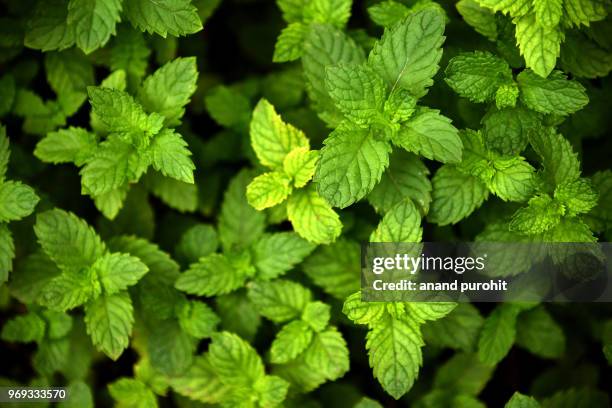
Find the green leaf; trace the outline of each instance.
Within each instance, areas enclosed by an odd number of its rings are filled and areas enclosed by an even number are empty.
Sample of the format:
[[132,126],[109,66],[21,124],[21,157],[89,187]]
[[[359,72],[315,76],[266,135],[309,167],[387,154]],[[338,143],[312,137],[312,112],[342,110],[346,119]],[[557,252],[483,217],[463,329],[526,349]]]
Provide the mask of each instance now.
[[598,195],[589,180],[584,178],[580,178],[572,182],[560,184],[556,188],[554,192],[554,198],[565,205],[568,215],[572,216],[582,213],[588,213],[591,209],[597,205],[598,199]]
[[4,341],[11,342],[21,342],[25,343],[32,342],[40,342],[43,338],[45,334],[46,325],[44,320],[36,314],[32,313],[24,315],[20,315],[8,320],[3,324],[0,336]]
[[404,4],[391,0],[386,0],[368,7],[367,12],[373,22],[383,27],[391,27],[406,17],[410,11]]
[[206,403],[219,403],[229,390],[227,386],[220,382],[219,378],[214,371],[207,354],[195,358],[193,363],[188,370],[176,376],[169,378],[169,383],[174,391],[179,394],[190,398],[190,399]]
[[87,54],[105,45],[108,41],[111,35],[115,34],[115,24],[120,21],[120,14],[122,10],[122,5],[120,0],[70,0],[68,7],[67,24],[74,28],[76,45]]
[[358,290],[360,286],[360,279],[359,275],[360,265],[360,247],[357,242],[341,239],[331,244],[318,247],[315,252],[304,261],[302,268],[305,274],[318,286],[322,288],[325,292],[338,299],[343,300],[351,294]]
[[179,58],[167,63],[146,78],[138,92],[138,99],[149,112],[157,112],[165,117],[165,123],[169,126],[175,126],[179,124],[185,110],[184,106],[189,102],[191,95],[195,92],[198,75],[195,56],[194,57]]
[[152,134],[157,133],[161,126],[152,127],[148,116],[144,111],[141,105],[136,102],[133,97],[126,92],[115,89],[102,87],[88,87],[88,92],[93,111],[103,124],[112,132],[131,132],[140,133],[148,131]]
[[250,127],[251,142],[256,155],[259,160],[263,165],[273,169],[282,169],[283,161],[289,152],[298,147],[309,147],[308,140],[302,131],[289,124],[285,123],[280,116],[276,112],[273,106],[266,99],[261,99],[254,109]]
[[483,126],[482,132],[487,149],[492,149],[497,151],[502,154],[515,155],[520,154],[527,147],[529,133],[539,127],[539,114],[520,106],[514,108],[496,109],[491,110],[480,120]]
[[122,291],[135,284],[149,271],[147,266],[136,257],[121,253],[113,253],[104,255],[96,260],[92,267],[107,295],[111,295]]
[[15,248],[13,238],[8,226],[4,225],[0,225],[0,284],[2,284],[8,280],[9,274],[12,270],[12,261],[15,255]]
[[94,153],[97,146],[97,141],[95,135],[82,128],[73,127],[68,128],[49,133],[45,138],[38,142],[34,151],[34,155],[42,161],[56,164],[59,163],[73,163],[78,166],[83,165]]
[[508,107],[515,107],[519,95],[519,91],[518,87],[516,83],[512,82],[513,83],[504,84],[500,86],[497,90],[495,94],[495,104],[498,109],[502,109]]
[[216,327],[220,323],[220,319],[210,307],[206,303],[198,301],[188,301],[190,302],[185,302],[178,313],[179,323],[183,331],[196,338],[199,339],[211,337],[212,333],[216,331]]
[[175,287],[180,290],[190,294],[195,294],[199,296],[211,296],[228,293],[243,286],[247,276],[243,271],[237,270],[230,260],[225,256],[221,254],[211,254],[190,265],[187,271],[183,272],[176,282]]
[[54,52],[45,54],[45,69],[48,83],[58,96],[58,101],[67,115],[71,115],[76,112],[87,97],[87,86],[94,84],[94,71],[91,62],[80,52],[74,49],[61,52]]
[[370,242],[420,242],[422,238],[421,215],[411,200],[405,200],[400,202],[390,209],[384,216],[376,228],[372,233],[370,237]]
[[303,11],[304,21],[308,23],[314,23],[329,24],[339,28],[344,28],[350,16],[351,12],[352,0],[313,0],[304,3],[304,7]]
[[547,195],[539,195],[529,199],[528,206],[520,209],[514,214],[510,224],[510,230],[522,232],[528,234],[537,234],[548,230],[558,224],[565,213],[564,207],[552,199]]
[[433,84],[433,77],[439,68],[438,64],[442,55],[441,46],[444,40],[444,15],[435,9],[429,8],[409,15],[406,19],[391,28],[386,30],[381,40],[376,43],[369,56],[368,63],[387,83],[393,89],[398,87],[408,90],[416,97],[420,97],[426,94],[426,89]]
[[399,134],[392,139],[395,144],[409,151],[423,156],[429,159],[436,160],[446,163],[455,163],[461,161],[462,153],[462,143],[457,130],[451,123],[450,119],[440,114],[438,110],[422,108],[400,129]]
[[302,237],[311,242],[322,244],[333,242],[341,233],[342,227],[338,214],[333,210],[326,200],[320,196],[312,185],[303,189],[295,191],[289,198],[287,205],[287,213],[295,231]]
[[511,304],[504,304],[496,307],[493,311],[486,319],[483,326],[478,345],[478,353],[479,357],[482,362],[490,365],[494,365],[501,361],[510,350],[515,340],[517,317],[520,309]]
[[126,17],[133,25],[143,31],[151,33],[156,33],[165,38],[169,34],[175,36],[181,36],[195,33],[203,29],[202,23],[198,15],[197,10],[192,4],[190,0],[165,0],[161,1],[145,0],[126,0],[124,4]]
[[24,40],[24,45],[29,48],[38,49],[42,51],[59,50],[67,48],[71,46],[75,43],[75,31],[73,26],[67,24],[68,4],[68,0],[49,0],[51,1],[37,3],[30,20],[28,21],[26,33]]
[[256,242],[252,248],[253,258],[253,263],[257,271],[257,278],[267,280],[273,279],[287,272],[299,263],[314,250],[315,245],[303,239],[293,232],[278,232],[280,233],[265,234]]
[[374,377],[378,379],[385,391],[390,394],[393,398],[398,399],[410,390],[418,375],[419,368],[422,364],[422,357],[421,348],[424,344],[418,326],[410,321],[397,319],[387,316],[377,321],[368,333],[366,347],[368,351],[370,365],[373,370]]
[[539,408],[541,405],[532,397],[524,395],[518,392],[515,392],[510,399],[505,405],[504,408]]
[[325,71],[325,84],[329,94],[338,109],[352,122],[363,127],[380,121],[386,92],[384,80],[365,64],[357,65],[342,65],[327,67]]
[[265,375],[263,363],[254,348],[248,343],[236,335],[228,332],[213,333],[211,346],[209,348],[209,360],[215,372],[223,383],[235,387],[251,387]]
[[84,269],[77,272],[65,272],[49,280],[43,287],[37,300],[40,304],[53,310],[64,311],[80,306],[92,298],[98,296],[101,292],[100,286],[91,270]]
[[188,229],[181,237],[176,247],[175,251],[178,258],[186,260],[191,263],[198,261],[201,258],[209,255],[213,253],[217,250],[219,244],[217,234],[212,226],[205,224],[196,224]]
[[597,206],[593,208],[587,216],[589,223],[595,231],[599,231],[609,229],[612,225],[612,171],[608,170],[595,173],[591,178],[592,184],[598,194],[599,198]]
[[323,302],[318,301],[314,301],[307,304],[302,314],[301,319],[305,322],[317,333],[322,331],[328,326],[330,319],[330,313],[331,307]]
[[274,281],[264,282],[251,282],[248,287],[248,297],[262,315],[267,318],[277,323],[283,322],[300,317],[305,307],[311,300],[311,295],[310,291],[299,284],[291,281],[279,279]]
[[67,393],[71,397],[59,403],[58,404],[58,408],[94,408],[94,401],[91,389],[89,387],[87,384],[81,381],[76,381],[69,384],[67,388]]
[[607,16],[605,5],[601,3],[582,0],[568,0],[563,2],[564,8],[564,22],[574,26],[578,26],[582,25],[589,26],[590,22],[603,20]]
[[123,186],[128,179],[130,161],[137,162],[139,158],[133,146],[118,139],[108,139],[101,143],[93,155],[88,158],[85,165],[80,171],[82,188],[83,192],[96,196],[106,194]]
[[308,32],[308,26],[298,22],[291,23],[282,30],[277,39],[272,60],[277,63],[293,61],[298,59],[302,56],[304,40]]
[[535,18],[537,23],[547,28],[553,28],[558,25],[563,14],[563,1],[561,0],[543,1],[545,0],[534,0],[534,6]]
[[343,32],[329,25],[312,25],[304,43],[304,53],[302,60],[304,71],[307,81],[307,91],[316,111],[325,122],[335,125],[340,122],[341,116],[327,91],[325,84],[325,73],[326,67],[341,64],[358,64],[364,62],[365,58],[363,51],[356,43]]
[[474,102],[485,102],[491,100],[500,86],[504,84],[512,81],[512,71],[506,62],[490,53],[486,52],[475,51],[471,53],[463,53],[451,59],[445,71],[446,76],[445,81],[461,96],[469,99]]
[[313,370],[320,372],[323,376],[329,380],[334,380],[343,376],[349,369],[349,352],[345,341],[341,334],[336,328],[332,326],[321,332],[315,334],[310,345],[304,354],[305,363]]
[[121,292],[113,295],[105,295],[91,301],[85,305],[85,320],[87,331],[91,338],[94,345],[112,359],[116,361],[119,357],[128,346],[134,320],[131,300],[127,292]]
[[294,359],[306,349],[310,344],[312,340],[314,332],[305,321],[295,320],[285,325],[277,334],[271,346],[270,353],[270,359],[273,364],[282,364]]
[[181,135],[169,129],[164,129],[153,140],[151,147],[152,159],[152,166],[166,176],[171,177],[177,180],[192,184],[194,183],[193,173],[195,166],[190,158],[191,153],[187,147],[187,143],[184,140]]
[[164,176],[159,173],[148,173],[146,179],[149,184],[150,192],[161,200],[170,207],[182,212],[194,212],[198,207],[198,186],[194,183],[189,183],[172,178]]
[[220,125],[241,130],[248,127],[248,123],[251,117],[251,105],[249,99],[244,95],[234,88],[230,88],[222,85],[219,85],[210,90],[205,97],[204,101],[207,110],[211,117]]
[[496,19],[494,13],[486,8],[480,6],[477,1],[471,0],[460,0],[455,6],[457,10],[467,24],[474,28],[478,33],[493,41],[497,38],[498,33]]
[[540,306],[524,312],[519,317],[517,323],[517,336],[516,341],[518,345],[543,358],[558,358],[562,357],[565,351],[565,336],[562,329],[549,314],[544,307]]
[[378,212],[385,213],[401,201],[411,199],[424,215],[428,212],[431,199],[431,193],[432,187],[429,178],[429,170],[417,156],[399,149],[391,153],[389,166],[384,173],[381,180],[367,197],[368,201]]
[[544,169],[543,174],[544,179],[554,186],[573,181],[577,179],[580,175],[580,162],[569,141],[561,135],[556,133],[552,130],[531,134],[530,141],[532,147],[541,158]]
[[110,66],[113,71],[118,70],[126,71],[128,82],[135,86],[139,84],[147,69],[148,63],[148,58],[151,52],[146,43],[144,37],[140,32],[133,29],[128,25],[119,25],[117,31],[117,35],[114,39],[110,52]]
[[178,322],[172,319],[157,323],[148,334],[147,343],[147,352],[150,357],[152,365],[162,373],[169,376],[177,375],[187,370],[192,363],[195,346],[194,339],[188,334],[182,330]]
[[58,209],[54,209],[38,214],[36,224],[34,228],[38,241],[47,255],[62,269],[73,270],[89,267],[106,252],[106,247],[92,227],[72,213]]
[[495,172],[488,184],[489,190],[505,201],[525,201],[532,195],[535,185],[535,169],[522,157],[516,156],[514,157],[502,157],[494,159],[492,163]]
[[516,20],[516,38],[521,54],[524,57],[527,67],[541,77],[546,78],[555,67],[556,60],[560,53],[560,45],[564,36],[558,27],[547,27],[543,26],[537,22],[535,13],[530,13]]
[[461,173],[454,166],[444,165],[436,173],[433,178],[433,184],[432,203],[428,218],[431,222],[441,225],[455,224],[472,213],[475,209],[479,207],[488,196],[488,192],[486,187],[478,178]]
[[20,182],[12,181],[6,181],[0,184],[0,222],[7,222],[21,219],[31,214],[38,203],[40,199],[32,188]]
[[477,309],[470,304],[461,303],[443,319],[430,322],[423,326],[422,331],[427,344],[437,345],[465,351],[474,351],[480,330],[484,320]]
[[528,107],[538,112],[550,114],[565,115],[575,112],[583,108],[589,101],[585,88],[579,82],[572,80],[568,80],[564,74],[560,71],[555,71],[547,78],[542,78],[534,74],[533,71],[527,70],[520,73],[517,77],[517,81],[521,92],[520,95],[521,101]]
[[366,196],[379,181],[389,162],[389,156],[391,149],[388,143],[377,139],[370,131],[344,126],[335,129],[325,141],[315,176],[318,192],[333,206],[344,208]]
[[224,248],[227,249],[234,247],[241,248],[247,248],[251,243],[256,241],[262,235],[265,228],[265,222],[266,218],[265,214],[256,210],[248,204],[246,197],[246,189],[252,178],[248,172],[242,171],[234,178],[230,182],[225,193],[218,222],[218,228],[220,240]]
[[311,151],[303,147],[299,147],[292,150],[285,158],[283,162],[283,172],[291,178],[295,187],[298,188],[304,187],[313,177],[319,157],[319,151]]
[[372,326],[386,315],[385,312],[385,304],[378,302],[363,302],[361,299],[361,292],[359,291],[348,296],[344,303],[342,311],[349,319],[358,324],[366,324]]
[[282,402],[285,400],[290,384],[282,378],[275,376],[269,375],[264,377],[255,384],[254,388],[258,392],[259,402],[261,406],[272,407],[282,406]]
[[282,172],[268,172],[258,176],[247,186],[246,196],[249,204],[259,211],[272,207],[281,203],[291,194],[290,178]]
[[479,361],[477,355],[469,353],[458,353],[451,358],[436,372],[434,382],[434,388],[443,389],[451,392],[455,394],[464,394],[477,396],[483,390],[493,373],[494,367],[488,366]]
[[125,407],[154,408],[158,406],[156,397],[152,390],[150,390],[146,384],[136,379],[123,377],[108,385],[109,392],[113,399],[118,402],[117,406]]
[[8,138],[6,134],[6,128],[0,125],[0,182],[4,180],[6,173],[9,161],[10,151],[9,146],[9,142]]

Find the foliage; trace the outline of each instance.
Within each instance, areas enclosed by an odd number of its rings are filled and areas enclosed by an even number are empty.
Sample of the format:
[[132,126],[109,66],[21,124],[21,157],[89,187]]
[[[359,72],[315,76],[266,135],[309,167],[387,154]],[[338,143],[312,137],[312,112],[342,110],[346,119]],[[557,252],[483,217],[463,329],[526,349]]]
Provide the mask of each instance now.
[[612,238],[612,174],[609,168],[610,145],[604,138],[612,128],[608,112],[612,64],[610,4],[595,0],[498,0],[422,1],[279,0],[275,2],[218,0],[3,0],[0,33],[0,239],[0,386],[67,386],[71,399],[58,406],[179,407],[217,406],[238,407],[408,406],[423,407],[607,407],[610,399],[604,391],[612,360],[612,309],[606,304],[518,304],[480,305],[445,303],[363,302],[360,293],[360,242],[478,241],[483,242],[598,242]]

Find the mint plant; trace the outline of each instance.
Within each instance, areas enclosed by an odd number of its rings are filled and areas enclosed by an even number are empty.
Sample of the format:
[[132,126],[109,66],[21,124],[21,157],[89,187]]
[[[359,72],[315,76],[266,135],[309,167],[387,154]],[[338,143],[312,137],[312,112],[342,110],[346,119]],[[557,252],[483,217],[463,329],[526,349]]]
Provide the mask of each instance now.
[[[346,0],[223,2],[216,0],[63,0],[23,2],[4,0],[0,22],[0,387],[65,387],[70,398],[57,406],[180,407],[392,407],[609,407],[606,384],[612,359],[612,325],[607,304],[365,302],[360,296],[363,243],[412,243],[418,250],[424,242],[524,243],[532,248],[509,256],[490,252],[498,278],[518,276],[544,257],[556,265],[585,244],[612,239],[609,96],[612,55],[609,3],[593,0],[516,1]],[[550,242],[567,243],[565,253],[549,253]]]

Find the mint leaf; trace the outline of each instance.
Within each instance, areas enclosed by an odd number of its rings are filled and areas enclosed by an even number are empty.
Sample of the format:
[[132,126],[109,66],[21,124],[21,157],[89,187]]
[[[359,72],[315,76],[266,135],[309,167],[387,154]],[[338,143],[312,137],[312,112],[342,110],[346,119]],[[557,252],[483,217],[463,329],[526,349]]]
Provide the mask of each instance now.
[[456,223],[469,215],[484,202],[488,195],[487,188],[478,178],[462,173],[453,166],[444,165],[435,174],[432,181],[433,187],[431,208],[428,217],[430,221],[440,225],[446,225]]
[[381,115],[386,92],[385,85],[382,78],[380,77],[366,65],[342,65],[327,67],[326,70],[325,84],[330,96],[339,110],[350,120],[354,123],[360,126],[366,126],[381,120]]
[[164,129],[155,137],[151,146],[152,160],[152,164],[155,169],[167,176],[186,183],[194,183],[193,173],[195,166],[190,158],[191,152],[187,148],[187,144],[184,140],[181,135],[169,129]]
[[265,280],[273,279],[289,271],[311,253],[315,246],[292,232],[280,232],[271,234],[265,234],[252,246],[253,259],[253,263],[257,271],[257,278]]
[[329,243],[334,241],[341,233],[342,227],[338,214],[333,210],[326,200],[319,195],[313,186],[309,186],[305,188],[295,191],[290,197],[287,203],[287,213],[295,231],[301,236],[307,240],[314,243]]
[[278,333],[271,346],[270,353],[271,362],[277,364],[285,363],[295,358],[305,350],[310,345],[314,333],[306,322],[299,320],[295,320],[285,325]]
[[548,230],[558,224],[565,213],[565,208],[558,203],[553,201],[548,195],[540,195],[529,199],[528,206],[520,209],[514,214],[510,224],[510,229],[528,234],[537,234]]
[[278,172],[269,172],[258,176],[248,185],[246,195],[248,202],[256,209],[260,211],[273,206],[277,205],[286,200],[292,190],[290,184],[290,180],[284,173]]
[[510,399],[504,406],[506,408],[539,408],[541,405],[532,397],[524,395],[518,392],[515,392]]
[[496,19],[494,13],[486,8],[480,6],[477,1],[471,0],[460,0],[455,6],[457,10],[461,15],[467,24],[471,26],[480,34],[486,37],[490,40],[495,40],[498,35],[498,31]]
[[221,332],[213,335],[211,344],[209,348],[209,361],[214,371],[219,377],[224,384],[237,387],[248,387],[252,386],[265,375],[263,364],[259,356],[253,347],[236,335],[228,332]]
[[377,321],[372,330],[368,333],[366,347],[368,351],[369,359],[374,375],[389,394],[397,400],[410,389],[417,377],[419,368],[422,364],[422,356],[421,349],[423,342],[418,327],[414,323],[404,320],[400,320],[387,316]]
[[202,23],[198,15],[197,10],[191,3],[191,0],[166,0],[162,2],[157,2],[150,0],[126,0],[124,5],[125,9],[125,14],[131,23],[142,31],[146,31],[150,33],[156,33],[165,38],[169,34],[175,36],[179,36],[196,33],[202,29]]
[[580,163],[577,156],[568,140],[551,129],[548,131],[535,133],[531,135],[530,140],[531,145],[536,152],[540,156],[544,168],[543,173],[543,178],[553,186],[573,181],[579,177],[580,173]]
[[299,22],[295,22],[290,24],[281,31],[275,45],[274,54],[272,60],[276,63],[293,61],[298,59],[302,56],[304,40],[308,32],[308,26]]
[[382,176],[381,180],[367,197],[370,204],[379,212],[384,213],[390,210],[393,206],[402,201],[408,199],[412,200],[422,213],[427,214],[431,200],[431,192],[432,188],[431,183],[428,177],[429,173],[428,169],[418,157],[403,150],[397,150],[392,153],[389,166]]
[[446,78],[445,81],[461,96],[469,99],[474,102],[485,102],[491,100],[498,88],[504,84],[512,81],[512,71],[506,62],[490,53],[477,51],[472,53],[467,53],[461,54],[451,59],[445,71]]
[[45,252],[60,268],[74,271],[91,266],[99,258],[106,252],[106,247],[94,230],[83,220],[72,213],[57,209],[38,214],[34,230],[40,244]]
[[13,238],[11,232],[6,225],[0,225],[0,283],[3,283],[8,280],[9,273],[12,269],[12,261],[15,255],[15,250]]
[[523,158],[519,156],[513,157],[501,157],[494,160],[493,165],[495,173],[488,184],[489,190],[505,201],[525,201],[532,195],[535,185],[535,169]]
[[283,161],[289,152],[298,147],[309,147],[309,143],[303,132],[289,124],[285,123],[280,116],[276,112],[273,106],[267,100],[263,99],[257,105],[254,110],[250,126],[251,142],[258,159],[263,165],[273,169],[280,169],[283,165]]
[[529,13],[516,20],[516,39],[527,66],[540,77],[545,78],[549,75],[554,68],[560,52],[560,47],[563,37],[561,30],[557,27],[546,27],[536,22],[536,13]]
[[291,178],[294,186],[298,188],[304,187],[313,177],[319,157],[319,151],[311,151],[304,147],[299,147],[292,150],[285,158],[283,162],[283,170],[285,174]]
[[446,163],[455,163],[461,161],[462,149],[462,144],[456,128],[451,124],[451,120],[444,116],[440,115],[439,111],[432,109],[422,108],[401,128],[397,136],[392,139],[395,144],[409,151],[423,156],[429,159],[436,160]]
[[92,267],[107,295],[111,295],[120,292],[137,283],[148,271],[148,267],[137,258],[126,254],[116,253],[104,255],[96,260]]
[[421,218],[420,214],[411,200],[405,200],[398,203],[387,212],[370,237],[370,242],[420,242],[422,237]]
[[322,119],[329,123],[336,124],[340,122],[341,116],[327,91],[325,84],[325,73],[326,67],[341,64],[356,64],[364,62],[365,58],[363,51],[354,41],[341,31],[327,25],[312,25],[304,43],[304,54],[302,60],[305,76],[307,80],[307,92],[316,110]]
[[284,322],[300,317],[305,307],[311,300],[311,292],[298,283],[286,280],[280,279],[268,282],[251,282],[248,287],[248,298],[255,306],[261,315],[277,323]]
[[392,0],[386,0],[368,7],[368,14],[373,22],[383,27],[391,27],[408,16],[410,9],[403,4]]
[[391,28],[386,30],[381,40],[376,43],[368,58],[368,63],[387,83],[392,90],[398,87],[408,90],[416,97],[421,97],[426,93],[426,89],[433,84],[433,77],[439,68],[438,64],[442,55],[441,45],[444,40],[444,16],[437,10],[429,8],[409,15],[405,20]]
[[530,108],[538,112],[545,113],[552,113],[562,115],[566,115],[582,109],[589,101],[586,91],[580,83],[572,80],[568,80],[564,74],[559,71],[552,72],[548,78],[542,78],[534,74],[532,71],[527,70],[522,72],[517,76],[517,80],[519,87],[521,100]]
[[122,5],[120,0],[70,0],[68,7],[67,24],[73,28],[75,37],[76,45],[87,54],[105,45],[108,41],[111,35],[115,34],[115,24],[120,21],[120,14],[122,10]]
[[74,127],[70,127],[65,129],[61,129],[55,132],[51,132],[37,144],[34,152],[35,156],[43,161],[53,163],[73,163],[79,166],[83,165],[94,153],[97,145],[97,140],[95,135],[82,128]]
[[138,92],[138,99],[149,112],[156,112],[164,116],[166,125],[171,126],[175,126],[179,124],[185,110],[184,106],[189,102],[191,95],[195,92],[198,75],[195,56],[186,58],[177,58],[167,63],[146,78]]
[[504,304],[496,308],[486,319],[483,326],[478,345],[478,354],[482,362],[490,365],[494,365],[501,361],[509,351],[515,341],[517,317],[520,309],[514,305],[510,304]]
[[11,181],[6,181],[0,184],[0,222],[7,222],[21,219],[32,213],[40,200],[32,188],[19,182]]
[[228,293],[242,286],[247,276],[245,275],[243,271],[237,270],[230,260],[226,256],[219,254],[212,254],[191,265],[187,271],[183,272],[176,282],[175,287],[178,289],[190,294],[196,294],[200,296],[210,296]]
[[370,131],[351,128],[347,126],[338,128],[325,140],[315,178],[319,193],[333,206],[344,208],[364,197],[370,192],[379,181],[389,161],[390,147],[386,142],[377,139]]
[[125,292],[121,292],[113,295],[104,295],[86,304],[85,309],[85,321],[88,333],[91,337],[94,345],[112,359],[116,361],[119,357],[128,346],[131,333],[134,321],[132,304],[129,295]]

